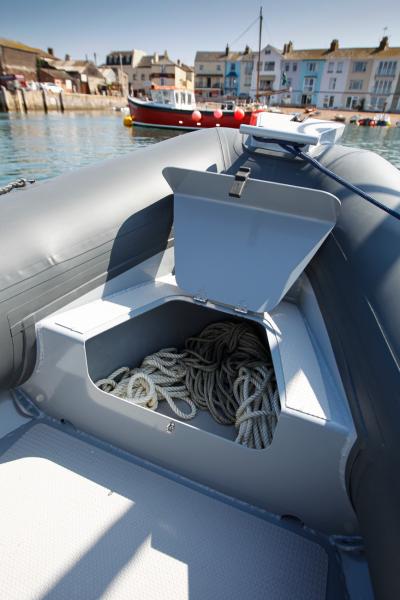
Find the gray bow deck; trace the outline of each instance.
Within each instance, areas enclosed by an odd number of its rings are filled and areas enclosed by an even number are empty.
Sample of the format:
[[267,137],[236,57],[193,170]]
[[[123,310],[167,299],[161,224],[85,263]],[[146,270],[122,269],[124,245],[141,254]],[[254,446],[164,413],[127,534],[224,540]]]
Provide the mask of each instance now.
[[7,483],[0,502],[1,514],[8,516],[3,520],[0,548],[0,597],[10,600],[57,599],[180,599],[286,599],[291,598],[311,600],[325,598],[328,578],[328,555],[319,544],[278,524],[272,523],[154,472],[46,424],[40,423],[24,431],[0,458],[0,481]]

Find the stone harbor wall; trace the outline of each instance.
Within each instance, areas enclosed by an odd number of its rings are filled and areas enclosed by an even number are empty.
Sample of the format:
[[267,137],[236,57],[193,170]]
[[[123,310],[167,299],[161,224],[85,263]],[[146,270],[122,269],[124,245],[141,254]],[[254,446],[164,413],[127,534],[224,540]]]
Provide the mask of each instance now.
[[39,111],[46,112],[55,111],[62,112],[72,110],[104,110],[114,108],[121,108],[127,106],[127,99],[123,97],[67,93],[56,94],[42,90],[36,91],[28,91],[21,89],[12,92],[3,87],[0,87],[0,112],[18,112],[25,113],[33,111]]

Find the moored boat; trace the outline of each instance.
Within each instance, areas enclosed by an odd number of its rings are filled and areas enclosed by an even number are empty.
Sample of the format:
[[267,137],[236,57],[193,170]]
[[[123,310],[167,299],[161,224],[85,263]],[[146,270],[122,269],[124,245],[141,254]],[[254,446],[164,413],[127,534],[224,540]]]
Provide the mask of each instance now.
[[196,105],[194,93],[187,90],[164,86],[154,86],[150,93],[150,99],[142,99],[134,97],[128,97],[130,113],[134,125],[149,127],[191,130],[201,128],[208,128],[217,126],[235,128],[239,128],[242,122],[249,124],[254,110],[244,110],[238,106],[230,109],[218,107],[212,109],[199,107]]

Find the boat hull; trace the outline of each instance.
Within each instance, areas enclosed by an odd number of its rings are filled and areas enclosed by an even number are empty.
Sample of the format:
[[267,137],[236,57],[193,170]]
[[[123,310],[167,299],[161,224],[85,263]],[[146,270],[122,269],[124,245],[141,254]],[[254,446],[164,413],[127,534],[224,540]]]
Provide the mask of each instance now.
[[214,110],[205,110],[201,111],[201,119],[197,122],[192,119],[193,110],[189,109],[176,109],[137,100],[134,98],[128,98],[130,113],[135,125],[141,126],[172,129],[193,130],[201,128],[210,128],[218,126],[238,129],[242,123],[249,124],[252,115],[252,111],[246,111],[243,119],[239,120],[235,118],[234,111],[222,110],[222,117],[218,119],[214,117]]

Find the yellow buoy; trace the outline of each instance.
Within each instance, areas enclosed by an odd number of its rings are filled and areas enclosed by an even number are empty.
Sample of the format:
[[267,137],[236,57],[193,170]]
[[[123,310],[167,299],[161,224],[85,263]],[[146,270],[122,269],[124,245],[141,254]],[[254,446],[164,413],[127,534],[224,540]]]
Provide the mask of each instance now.
[[128,127],[132,126],[133,122],[133,118],[129,115],[126,115],[123,120],[123,122],[124,126]]

